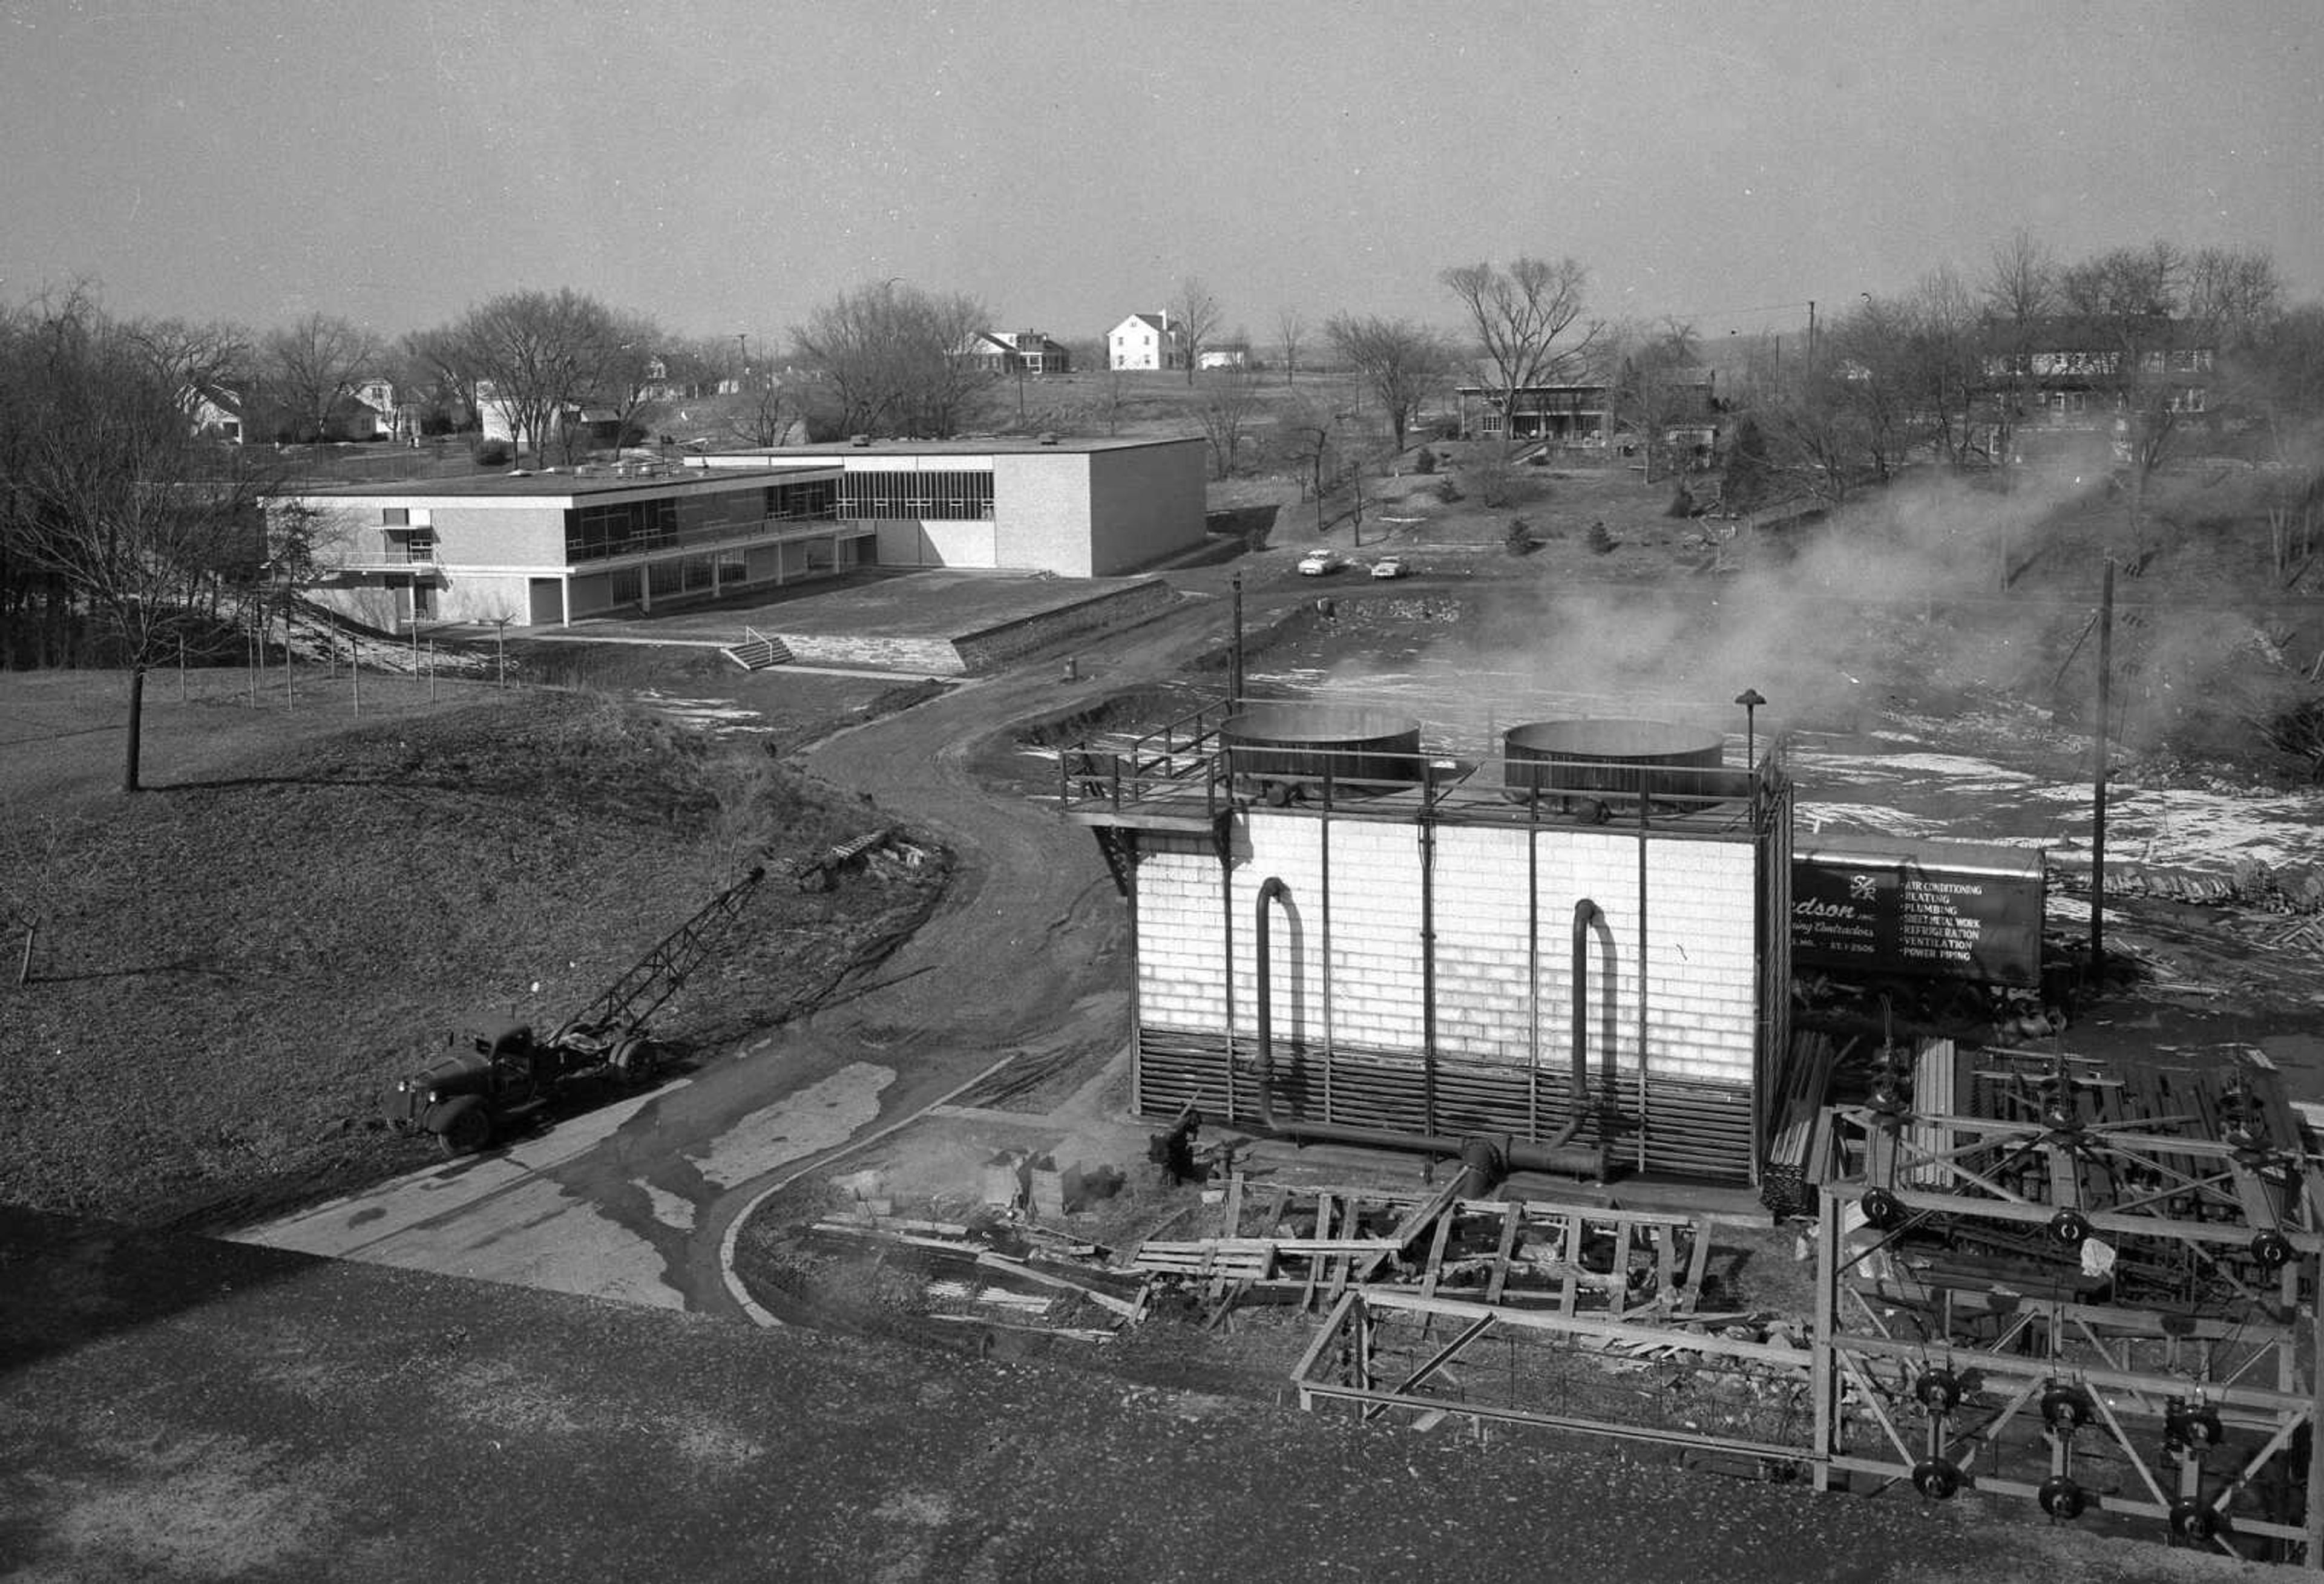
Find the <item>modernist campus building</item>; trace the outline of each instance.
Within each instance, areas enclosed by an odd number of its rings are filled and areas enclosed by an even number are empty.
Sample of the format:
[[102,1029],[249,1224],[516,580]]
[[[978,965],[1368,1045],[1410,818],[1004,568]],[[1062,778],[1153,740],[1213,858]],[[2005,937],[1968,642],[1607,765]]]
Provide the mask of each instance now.
[[1192,439],[872,443],[816,449],[780,448],[690,458],[683,468],[650,464],[327,488],[277,502],[277,530],[296,520],[310,529],[319,576],[311,595],[355,620],[389,631],[418,620],[544,626],[876,566],[964,568],[1093,577],[1135,571],[1203,541],[1204,477],[1201,440]]

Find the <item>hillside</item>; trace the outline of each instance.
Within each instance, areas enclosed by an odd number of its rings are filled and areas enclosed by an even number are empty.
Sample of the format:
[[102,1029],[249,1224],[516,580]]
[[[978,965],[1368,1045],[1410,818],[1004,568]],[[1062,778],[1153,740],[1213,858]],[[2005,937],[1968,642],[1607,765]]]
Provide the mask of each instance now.
[[753,747],[734,749],[598,695],[526,691],[252,748],[241,763],[125,799],[49,796],[0,849],[0,894],[38,912],[30,983],[0,990],[14,1072],[0,1093],[0,1201],[141,1221],[211,1220],[364,1181],[431,1157],[434,1144],[383,1131],[377,1094],[456,1027],[512,1018],[555,1023],[578,1008],[761,854],[779,874],[756,895],[736,945],[688,983],[652,1026],[682,1058],[702,1059],[807,1005],[915,921],[942,889],[942,866],[852,877],[830,891],[806,893],[779,879],[783,867],[864,832],[876,812],[836,802]]

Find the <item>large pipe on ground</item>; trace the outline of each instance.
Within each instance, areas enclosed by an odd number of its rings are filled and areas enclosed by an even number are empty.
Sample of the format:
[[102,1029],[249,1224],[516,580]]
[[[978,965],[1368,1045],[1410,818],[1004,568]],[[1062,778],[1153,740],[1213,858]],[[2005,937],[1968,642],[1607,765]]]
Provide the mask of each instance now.
[[1554,1139],[1540,1142],[1517,1140],[1508,1135],[1462,1137],[1337,1124],[1298,1121],[1277,1125],[1273,1111],[1274,1056],[1272,1033],[1271,906],[1287,901],[1288,889],[1279,877],[1270,877],[1260,886],[1256,903],[1254,941],[1257,972],[1258,1051],[1255,1066],[1259,1131],[1292,1142],[1343,1143],[1460,1158],[1463,1166],[1463,1196],[1480,1198],[1514,1170],[1535,1170],[1591,1178],[1603,1178],[1608,1162],[1603,1146],[1583,1147],[1571,1143],[1583,1120],[1588,1090],[1586,1059],[1586,999],[1583,986],[1589,926],[1600,916],[1596,904],[1586,899],[1577,904],[1574,916],[1575,1000],[1573,1055],[1574,1091],[1570,1117]]

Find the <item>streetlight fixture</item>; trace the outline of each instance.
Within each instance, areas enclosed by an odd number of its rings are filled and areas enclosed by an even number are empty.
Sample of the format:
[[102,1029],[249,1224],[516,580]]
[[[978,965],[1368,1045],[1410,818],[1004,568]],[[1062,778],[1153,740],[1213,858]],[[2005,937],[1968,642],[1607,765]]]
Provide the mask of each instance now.
[[1754,689],[1748,688],[1735,698],[1734,703],[1745,708],[1747,715],[1747,769],[1756,769],[1755,732],[1756,709],[1766,705],[1769,702]]

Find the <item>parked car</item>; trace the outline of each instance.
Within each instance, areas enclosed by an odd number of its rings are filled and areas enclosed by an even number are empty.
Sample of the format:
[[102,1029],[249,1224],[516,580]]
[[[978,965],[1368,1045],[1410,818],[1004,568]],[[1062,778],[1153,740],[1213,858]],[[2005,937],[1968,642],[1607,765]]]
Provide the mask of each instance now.
[[1374,579],[1393,579],[1404,577],[1406,573],[1406,564],[1400,557],[1388,556],[1375,562],[1371,566],[1370,575]]
[[1323,576],[1337,571],[1344,565],[1342,558],[1334,551],[1328,549],[1317,549],[1307,554],[1298,562],[1297,570],[1303,576]]

